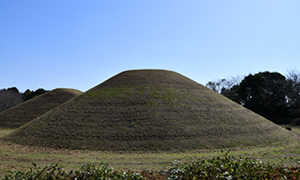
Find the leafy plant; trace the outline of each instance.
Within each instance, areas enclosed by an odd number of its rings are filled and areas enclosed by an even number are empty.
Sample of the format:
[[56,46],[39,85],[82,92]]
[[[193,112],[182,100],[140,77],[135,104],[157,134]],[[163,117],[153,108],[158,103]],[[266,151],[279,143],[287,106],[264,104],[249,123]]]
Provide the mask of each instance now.
[[7,175],[3,178],[3,180],[20,179],[29,180],[38,179],[43,180],[62,179],[66,179],[66,178],[68,175],[68,173],[66,172],[56,164],[54,165],[48,165],[43,168],[38,167],[37,165],[33,163],[33,167],[28,171],[12,171]]
[[12,171],[1,180],[20,180],[18,179],[27,180],[55,180],[59,179],[70,180],[85,180],[89,179],[96,180],[141,180],[145,179],[149,180],[164,179],[174,180],[183,179],[223,179],[227,180],[236,179],[291,179],[293,180],[300,179],[300,167],[285,167],[281,164],[276,164],[264,163],[258,160],[246,158],[230,156],[228,151],[219,156],[208,159],[202,158],[189,163],[181,163],[178,161],[174,161],[169,170],[157,172],[150,170],[144,170],[139,173],[131,171],[117,171],[104,162],[98,163],[90,163],[82,166],[79,170],[72,171],[66,171],[57,165],[48,165],[43,168],[38,167],[35,163],[29,171]]
[[99,180],[106,179],[111,179],[130,180],[141,180],[143,179],[141,175],[139,173],[131,172],[132,171],[122,172],[114,171],[114,169],[108,166],[108,164],[101,162],[103,163],[93,163],[95,162],[88,164],[81,167],[79,171],[75,171],[73,174],[75,174],[71,177],[78,180],[91,179],[95,179]]
[[237,158],[233,156],[229,156],[229,152],[225,152],[222,156],[214,157],[210,159],[205,159],[203,158],[193,162],[186,164],[182,164],[177,161],[174,162],[170,170],[170,174],[169,179],[226,179],[288,179],[300,179],[300,168],[288,168],[278,164],[272,164],[268,163],[266,164],[261,161],[242,157]]
[[82,166],[79,170],[66,172],[56,164],[57,165],[48,165],[43,168],[37,167],[34,163],[33,166],[28,172],[24,171],[12,171],[2,179],[5,180],[13,180],[17,179],[28,180],[55,180],[59,179],[74,180],[85,180],[89,179],[98,180],[114,179],[119,180],[141,180],[144,178],[138,173],[129,171],[123,172],[116,171],[112,168],[108,166],[108,164],[102,162],[100,163],[94,163],[94,162]]

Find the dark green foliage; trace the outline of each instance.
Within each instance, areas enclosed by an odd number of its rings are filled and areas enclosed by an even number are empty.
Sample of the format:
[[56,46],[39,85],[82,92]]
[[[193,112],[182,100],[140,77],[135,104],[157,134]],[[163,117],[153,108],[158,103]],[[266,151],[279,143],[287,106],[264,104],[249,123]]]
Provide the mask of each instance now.
[[181,164],[175,161],[172,166],[169,179],[278,179],[300,179],[300,170],[291,168],[285,168],[279,165],[271,164],[266,164],[261,161],[241,157],[237,158],[233,156],[229,156],[227,151],[222,157],[214,157],[210,159],[205,159],[203,158],[188,164]]
[[67,179],[77,180],[92,179],[98,180],[107,179],[125,180],[160,179],[167,179],[171,180],[184,179],[300,179],[300,168],[295,168],[285,167],[281,164],[275,164],[263,163],[262,161],[239,157],[230,156],[227,152],[220,156],[207,159],[203,158],[193,162],[184,164],[175,161],[168,171],[155,172],[150,170],[145,170],[140,173],[129,171],[124,172],[122,171],[117,171],[110,167],[105,163],[92,163],[82,166],[79,170],[73,171],[66,171],[57,165],[49,165],[43,168],[38,167],[35,165],[28,171],[11,172],[3,178],[3,180],[20,179],[29,180],[33,180],[37,179],[42,180]]
[[33,162],[33,167],[28,171],[20,171],[14,172],[16,171],[11,171],[10,174],[7,175],[2,179],[5,180],[21,179],[28,180],[32,180],[36,179],[45,180],[64,179],[68,179],[67,178],[69,175],[70,174],[66,172],[56,164],[57,165],[47,165],[46,167],[42,168],[41,168],[37,166]]
[[129,180],[142,180],[143,178],[141,174],[129,171],[125,172],[116,171],[105,163],[96,163],[92,162],[94,163],[87,164],[83,166],[78,170],[74,171],[66,171],[62,168],[57,165],[48,165],[43,168],[38,167],[34,163],[32,168],[28,171],[19,171],[15,172],[13,171],[9,174],[4,177],[3,180],[13,180],[17,179],[28,180],[55,180],[59,179],[72,180],[99,180],[111,179],[120,180],[124,179]]
[[271,120],[276,123],[282,124],[286,124],[291,123],[292,120],[300,117],[300,73],[295,71],[291,71],[286,77],[276,72],[267,72],[263,72],[257,73],[253,75],[251,74],[247,76],[240,82],[234,82],[228,81],[224,79],[213,82],[209,82],[206,86],[218,92],[232,100],[261,115]]
[[40,88],[35,91],[30,91],[28,88],[24,93],[24,100],[26,101],[33,98],[38,96],[47,92],[50,92],[41,88]]
[[273,119],[275,122],[275,118],[280,117],[286,117],[287,108],[286,99],[286,81],[285,77],[278,73],[262,72],[264,73],[258,73],[254,75],[249,75],[240,83],[240,87],[237,92],[239,95],[241,104],[259,114],[269,119]]
[[143,179],[141,175],[139,173],[129,172],[131,171],[123,172],[115,171],[114,169],[108,166],[108,164],[104,163],[98,163],[100,164],[95,163],[91,163],[81,167],[79,171],[71,172],[70,173],[72,178],[76,178],[77,180],[92,179],[102,180],[103,179],[118,179],[123,180],[121,179],[132,180],[141,180]]
[[[293,117],[296,118],[300,118],[300,73],[298,73],[295,71],[290,71],[287,80],[287,98],[288,114]],[[300,123],[299,119],[298,120]]]

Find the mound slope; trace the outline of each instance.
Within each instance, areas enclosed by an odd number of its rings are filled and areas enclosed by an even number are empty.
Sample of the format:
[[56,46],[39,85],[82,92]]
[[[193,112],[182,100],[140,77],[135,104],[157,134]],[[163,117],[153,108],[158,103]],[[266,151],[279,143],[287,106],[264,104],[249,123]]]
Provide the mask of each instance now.
[[32,99],[17,105],[4,111],[0,113],[0,127],[9,128],[17,128],[41,115],[54,108],[69,100],[74,97],[79,95],[82,94],[80,91],[72,89],[66,89],[58,88]]
[[23,126],[4,139],[23,144],[61,148],[103,150],[113,151],[126,150],[184,150],[200,148],[216,148],[252,145],[262,145],[289,140],[293,134],[262,117],[250,111],[184,76],[174,72],[161,70],[135,70],[121,73],[93,88],[83,94],[52,110]]

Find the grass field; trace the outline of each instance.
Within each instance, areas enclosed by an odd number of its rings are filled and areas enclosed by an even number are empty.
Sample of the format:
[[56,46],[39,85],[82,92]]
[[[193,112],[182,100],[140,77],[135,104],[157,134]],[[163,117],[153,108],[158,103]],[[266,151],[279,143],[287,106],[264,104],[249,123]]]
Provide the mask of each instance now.
[[[54,164],[58,163],[66,169],[73,169],[78,168],[84,164],[92,162],[99,162],[103,161],[117,169],[122,170],[128,170],[128,169],[137,171],[145,169],[158,170],[168,169],[172,162],[176,160],[183,162],[191,161],[201,157],[209,157],[221,155],[221,149],[209,150],[187,151],[179,153],[165,152],[133,152],[129,153],[119,152],[102,152],[96,151],[76,150],[56,149],[39,147],[25,146],[10,143],[0,140],[0,174],[4,175],[11,170],[27,169],[31,167],[32,163],[35,163],[40,166],[43,166],[50,163]],[[282,161],[286,166],[298,164],[296,163],[300,161],[300,142],[296,140],[294,143],[285,145],[262,147],[250,147],[236,148],[232,149],[230,154],[234,155],[258,159],[267,162],[272,162],[276,163]],[[0,129],[0,137],[4,136],[12,132],[14,129]],[[292,127],[292,129],[300,135],[300,127]],[[223,149],[226,151],[230,149]]]

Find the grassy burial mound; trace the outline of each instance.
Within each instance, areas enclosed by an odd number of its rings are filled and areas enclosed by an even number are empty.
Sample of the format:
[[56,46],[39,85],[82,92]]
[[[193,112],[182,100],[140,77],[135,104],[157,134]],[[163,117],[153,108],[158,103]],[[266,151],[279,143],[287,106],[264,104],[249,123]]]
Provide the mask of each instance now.
[[4,139],[17,143],[58,148],[122,151],[173,150],[177,151],[201,148],[217,148],[252,145],[267,145],[290,140],[294,134],[282,128],[205,87],[175,72],[160,70],[135,70],[121,73],[93,88],[85,93],[50,111],[20,128]]
[[28,122],[56,107],[76,96],[82,94],[80,91],[72,89],[54,89],[54,90],[22,103],[7,110],[0,113],[0,127],[3,128],[14,128],[19,127]]

